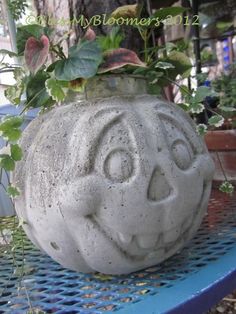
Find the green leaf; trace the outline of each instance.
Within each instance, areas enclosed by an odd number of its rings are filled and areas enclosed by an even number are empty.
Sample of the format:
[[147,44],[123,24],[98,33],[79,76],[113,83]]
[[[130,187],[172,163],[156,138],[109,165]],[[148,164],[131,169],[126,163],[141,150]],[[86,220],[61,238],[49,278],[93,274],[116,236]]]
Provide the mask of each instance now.
[[19,117],[15,116],[11,117],[12,116],[8,116],[1,122],[0,127],[0,131],[6,131],[10,129],[8,128],[17,128],[21,127],[21,126],[23,122],[23,117]]
[[160,95],[162,91],[161,87],[157,84],[148,84],[148,93],[154,95]]
[[0,155],[0,167],[6,170],[7,171],[13,171],[15,168],[15,161],[8,155]]
[[208,77],[208,73],[199,73],[195,75],[196,78],[200,84],[202,84],[206,81]]
[[35,75],[30,77],[27,84],[26,85],[26,91],[27,101],[26,105],[30,105],[29,107],[33,108],[42,107],[49,107],[56,102],[52,99],[52,98],[47,91],[45,86],[46,80],[50,77],[48,73],[44,71],[38,71]]
[[155,68],[166,69],[172,69],[176,67],[172,64],[167,62],[161,61],[160,61],[156,63]]
[[151,71],[150,70],[146,73],[146,77],[148,80],[149,85],[152,85],[157,83],[163,76],[164,75],[163,72]]
[[175,72],[175,78],[177,75],[181,75],[183,79],[189,76],[191,71],[192,65],[189,57],[184,53],[175,50],[171,52],[170,53],[168,56],[165,61],[170,63],[176,68],[172,70],[174,74]]
[[218,108],[223,111],[226,112],[236,112],[236,108],[227,106],[228,107],[224,106],[219,106]]
[[218,127],[222,126],[224,122],[224,118],[220,115],[216,115],[212,116],[208,121],[208,124],[212,126]]
[[157,10],[154,14],[153,17],[157,18],[161,21],[165,19],[169,16],[175,17],[173,16],[175,16],[183,13],[189,9],[187,8],[181,7],[177,7],[177,6],[175,7],[168,7]]
[[116,27],[112,27],[112,29],[107,36],[99,36],[97,37],[97,41],[100,46],[103,52],[111,49],[116,49],[120,48],[121,43],[124,38],[124,35],[120,33],[120,27],[118,26],[114,26]]
[[79,78],[89,78],[93,76],[97,73],[98,66],[102,61],[102,57],[101,50],[97,42],[95,41],[83,41],[76,46],[71,47],[69,50],[69,58],[61,60],[56,63],[55,70],[55,75],[58,80],[70,81]]
[[181,107],[184,111],[189,111],[190,104],[186,103],[178,103],[177,105]]
[[21,102],[21,98],[25,88],[24,80],[24,76],[25,74],[23,70],[19,68],[18,68],[13,71],[14,76],[15,81],[16,79],[16,84],[12,86],[9,86],[4,92],[5,96],[11,103],[15,105],[19,105]]
[[22,86],[12,85],[14,86],[9,86],[4,92],[5,97],[10,101],[10,103],[14,104],[15,105],[19,105],[21,101],[21,97],[23,93],[24,88],[23,84]]
[[46,89],[48,93],[52,98],[54,100],[57,102],[63,101],[64,100],[66,95],[63,89],[65,86],[65,84],[66,82],[68,86],[68,82],[61,81],[55,80],[57,79],[49,78],[51,79],[47,79],[45,83]]
[[197,129],[196,127],[197,132],[200,136],[204,136],[202,135],[206,134],[207,130],[207,125],[203,124],[201,124],[197,125]]
[[22,131],[19,129],[23,122],[23,118],[21,117],[6,117],[0,125],[0,130],[4,139],[6,139],[7,141],[14,142],[16,141],[20,138]]
[[219,189],[220,191],[228,194],[232,194],[234,191],[234,187],[230,182],[226,181],[225,181],[220,185]]
[[11,147],[11,156],[13,160],[18,161],[22,159],[22,154],[23,156],[22,150],[18,144],[12,144]]
[[205,108],[203,104],[199,103],[198,103],[192,102],[194,103],[191,103],[189,108],[191,113],[195,113],[198,114],[204,111],[204,107]]
[[195,94],[194,99],[195,102],[200,102],[204,101],[204,100],[207,96],[211,96],[212,94],[212,92],[210,88],[205,86],[202,86],[198,87]]
[[7,190],[7,194],[11,197],[13,197],[13,198],[20,195],[20,193],[17,188],[12,186],[8,186]]
[[4,139],[5,139],[11,142],[15,142],[19,140],[21,136],[22,132],[21,130],[17,129],[12,129],[10,130],[9,130],[3,133],[3,135]]

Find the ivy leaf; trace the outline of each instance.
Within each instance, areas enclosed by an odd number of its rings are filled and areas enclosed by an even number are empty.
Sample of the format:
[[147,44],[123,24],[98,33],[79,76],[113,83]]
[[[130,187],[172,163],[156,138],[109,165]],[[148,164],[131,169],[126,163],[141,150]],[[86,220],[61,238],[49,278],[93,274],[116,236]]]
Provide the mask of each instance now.
[[103,73],[117,69],[122,67],[126,65],[129,65],[142,67],[146,67],[146,64],[142,62],[134,51],[124,48],[119,48],[117,49],[111,50],[105,53],[104,56],[104,60],[100,67],[99,68],[98,73]]
[[179,106],[185,111],[189,111],[190,104],[188,103],[178,103],[178,107]]
[[149,71],[146,75],[147,79],[148,77],[149,84],[151,84],[152,85],[157,83],[160,78],[164,75],[163,72],[151,71]]
[[10,185],[10,187],[9,185],[7,189],[7,193],[10,197],[14,197],[13,198],[20,195],[20,193],[17,188]]
[[220,185],[219,189],[220,191],[228,194],[232,194],[234,191],[234,187],[230,182],[226,181],[225,181]]
[[6,116],[4,120],[1,122],[0,126],[0,130],[2,131],[6,131],[10,128],[17,128],[21,127],[21,126],[23,122],[23,117],[11,116]]
[[159,61],[155,66],[155,68],[158,68],[166,70],[167,69],[173,69],[176,67],[172,64],[167,62],[161,61]]
[[203,124],[198,124],[196,129],[198,134],[201,136],[205,135],[207,131],[207,125]]
[[50,46],[48,37],[44,35],[42,35],[39,41],[37,39],[33,37],[29,37],[26,43],[24,54],[27,67],[32,73],[36,73],[40,68],[46,61],[49,53],[49,46]]
[[206,86],[202,86],[198,87],[195,94],[194,99],[195,102],[200,102],[204,101],[204,100],[207,96],[211,96],[212,94],[212,92],[210,88]]
[[9,86],[4,92],[5,97],[11,102],[9,103],[15,104],[13,105],[18,105],[20,104],[22,95],[24,90],[24,86],[22,84],[21,86],[17,85],[12,85],[14,86]]
[[0,155],[0,167],[6,170],[7,171],[13,171],[15,168],[15,162],[9,155],[5,155],[4,154]]
[[13,104],[15,105],[19,105],[21,102],[21,98],[25,88],[24,81],[24,71],[21,70],[23,69],[15,69],[13,73],[16,81],[16,84],[12,86],[9,86],[4,92],[5,97]]
[[224,118],[220,115],[215,115],[211,117],[208,121],[209,125],[213,126],[218,127],[222,126],[224,122]]
[[53,78],[48,78],[45,83],[46,89],[48,93],[52,98],[54,100],[57,102],[63,101],[65,99],[66,95],[63,89],[64,88],[68,86],[68,82],[60,81],[57,80]]
[[79,78],[89,78],[93,76],[97,73],[98,66],[102,61],[102,57],[101,50],[97,42],[95,41],[83,41],[76,46],[71,47],[69,50],[69,58],[58,61],[55,66],[55,75],[56,79],[64,81],[70,81]]
[[11,150],[11,156],[14,161],[20,161],[22,158],[22,154],[23,156],[22,150],[18,144],[12,144],[10,148]]
[[19,140],[20,137],[22,132],[21,131],[20,129],[19,129],[23,122],[23,118],[21,117],[6,117],[0,125],[0,130],[4,139],[8,140],[6,141],[14,142],[18,140]]
[[194,113],[198,114],[204,111],[204,105],[200,103],[198,103],[192,102],[190,105],[189,111],[192,113]]
[[229,106],[225,107],[227,106],[219,106],[218,108],[223,111],[226,112],[235,112],[236,110],[236,108],[232,107],[227,107]]
[[167,58],[166,57],[166,62],[168,62],[172,64],[175,68],[173,71],[175,71],[175,76],[180,75],[184,78],[188,77],[190,74],[192,66],[190,59],[185,53],[174,50],[175,51],[170,52]]

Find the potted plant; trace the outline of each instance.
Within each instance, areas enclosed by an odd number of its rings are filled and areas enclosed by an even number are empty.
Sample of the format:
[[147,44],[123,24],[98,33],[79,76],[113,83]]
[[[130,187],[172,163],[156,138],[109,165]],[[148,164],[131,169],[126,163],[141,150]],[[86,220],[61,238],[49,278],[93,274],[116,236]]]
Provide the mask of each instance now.
[[[18,216],[24,221],[23,227],[32,242],[66,267],[85,272],[99,271],[104,273],[119,274],[128,273],[160,262],[172,255],[185,245],[197,230],[206,210],[211,188],[213,164],[202,139],[198,136],[192,119],[180,108],[163,100],[155,95],[159,90],[156,83],[163,85],[173,81],[177,75],[186,73],[190,66],[184,54],[171,47],[162,47],[163,56],[156,60],[156,48],[147,48],[152,29],[150,23],[139,28],[144,44],[143,62],[134,51],[119,47],[122,38],[116,30],[107,37],[96,38],[92,29],[88,29],[83,39],[65,54],[59,43],[51,45],[49,29],[36,24],[18,29],[18,44],[19,54],[24,54],[29,73],[19,68],[15,72],[17,85],[7,90],[6,95],[16,103],[20,103],[20,94],[26,92],[26,101],[22,113],[32,107],[41,107],[41,114],[26,128],[19,144],[15,143],[21,136],[20,127],[23,117],[7,118],[0,124],[0,129],[10,144],[9,153],[1,155],[1,166],[14,171],[10,192],[15,197],[15,205]],[[111,15],[116,19],[137,13],[137,5],[120,7]],[[56,60],[49,65],[45,65],[49,50],[55,54]],[[154,14],[153,19],[164,14],[163,10]],[[195,100],[200,101],[201,90]],[[182,11],[175,8],[175,12]]]
[[[236,124],[236,104],[235,100],[236,94],[236,77],[235,66],[232,66],[228,74],[223,74],[212,81],[212,87],[218,96],[215,100],[214,108],[211,108],[209,103],[208,107],[211,111],[213,109],[217,114],[221,116],[220,126],[217,130],[212,125],[205,136],[206,144],[215,162],[216,168],[214,179],[217,182],[226,180],[235,183],[236,180],[235,175],[236,137],[236,132],[235,128]],[[223,189],[224,189],[225,184],[224,182]]]

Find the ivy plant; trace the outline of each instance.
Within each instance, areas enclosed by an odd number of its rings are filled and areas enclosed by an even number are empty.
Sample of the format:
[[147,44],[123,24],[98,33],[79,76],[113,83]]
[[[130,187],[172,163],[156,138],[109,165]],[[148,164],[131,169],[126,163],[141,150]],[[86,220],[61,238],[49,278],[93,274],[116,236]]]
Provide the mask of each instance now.
[[[185,78],[189,77],[192,66],[190,58],[185,53],[187,45],[184,41],[175,44],[169,43],[159,47],[151,47],[150,40],[154,27],[153,23],[151,22],[144,26],[136,26],[143,41],[143,50],[139,55],[132,50],[121,47],[124,36],[119,27],[115,26],[107,36],[97,36],[92,28],[88,28],[84,36],[80,38],[77,44],[69,48],[68,53],[63,50],[63,40],[68,39],[64,36],[58,43],[53,43],[53,30],[48,27],[36,24],[20,26],[17,30],[17,54],[2,49],[0,53],[12,57],[16,56],[24,59],[24,66],[10,66],[2,62],[0,66],[0,72],[9,71],[13,72],[16,83],[5,90],[5,95],[12,104],[23,108],[19,117],[6,117],[0,124],[0,131],[8,144],[8,150],[0,152],[0,167],[8,171],[14,171],[16,161],[21,160],[22,154],[18,141],[21,135],[21,127],[24,115],[29,109],[40,108],[40,112],[44,112],[64,101],[69,91],[83,92],[84,87],[89,79],[97,75],[116,74],[124,74],[141,75],[146,78],[149,88],[149,92],[153,94],[161,94],[162,88],[172,83],[176,84],[176,77]],[[204,99],[211,94],[209,88],[201,87],[194,91],[189,89],[185,86],[179,86],[185,102],[178,104],[188,111],[191,115],[201,113],[204,109]],[[143,10],[142,6],[135,4],[120,7],[110,14],[113,18],[128,17],[142,18]],[[174,16],[183,13],[187,9],[180,7],[171,7],[158,10],[149,18],[160,22],[160,29],[162,25],[162,21],[170,15]],[[209,120],[210,125],[220,125],[222,121],[222,116],[218,113]],[[16,196],[19,192],[16,187],[11,186],[8,192],[11,196]],[[203,134],[205,130],[204,126],[199,127],[199,133]]]

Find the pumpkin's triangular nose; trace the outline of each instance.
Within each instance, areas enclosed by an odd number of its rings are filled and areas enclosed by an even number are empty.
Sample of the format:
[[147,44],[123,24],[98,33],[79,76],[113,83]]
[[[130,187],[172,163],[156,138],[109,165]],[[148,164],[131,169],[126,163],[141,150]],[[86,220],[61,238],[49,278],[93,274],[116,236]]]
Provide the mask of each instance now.
[[156,167],[153,172],[149,184],[147,194],[148,199],[151,201],[159,201],[169,196],[171,192],[171,187],[168,182],[165,176],[165,174],[160,167]]

